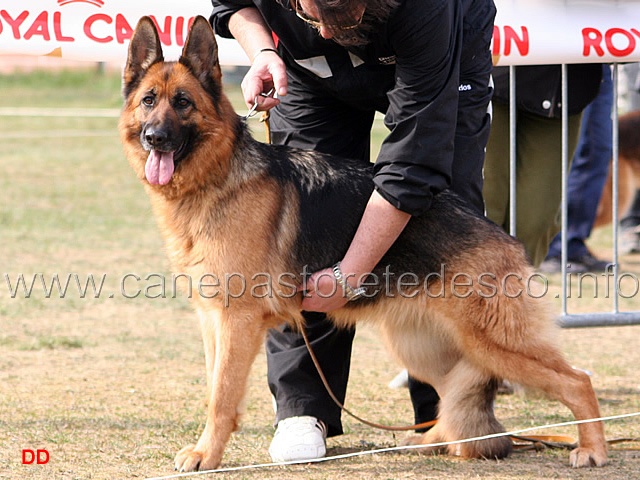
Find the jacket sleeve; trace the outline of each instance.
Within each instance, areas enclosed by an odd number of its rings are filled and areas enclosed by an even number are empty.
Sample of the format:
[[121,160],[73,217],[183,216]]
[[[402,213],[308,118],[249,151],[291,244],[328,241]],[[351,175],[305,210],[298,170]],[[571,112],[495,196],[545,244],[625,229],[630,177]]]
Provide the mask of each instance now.
[[377,191],[388,201],[397,208],[413,215],[420,215],[429,209],[434,195],[448,187],[451,181],[454,143],[457,115],[459,67],[462,36],[462,20],[458,2],[447,0],[436,2],[423,2],[409,0],[402,5],[390,19],[389,29],[396,57],[396,75],[395,86],[388,94],[390,105],[384,119],[390,133],[383,143],[376,163],[374,180]]
[[210,16],[209,20],[216,34],[225,38],[233,38],[228,26],[229,18],[236,12],[244,8],[254,6],[253,2],[250,0],[212,0],[213,10]]

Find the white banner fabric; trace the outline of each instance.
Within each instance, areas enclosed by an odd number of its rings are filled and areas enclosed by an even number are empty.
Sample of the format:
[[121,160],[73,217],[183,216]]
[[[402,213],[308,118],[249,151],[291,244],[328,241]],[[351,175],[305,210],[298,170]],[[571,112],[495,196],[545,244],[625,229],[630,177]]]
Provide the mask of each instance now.
[[[127,43],[139,18],[148,14],[156,21],[165,49],[165,58],[176,59],[184,43],[191,20],[197,15],[208,16],[212,8],[207,0],[157,1],[88,0],[11,0],[0,3],[0,54],[13,54],[48,55],[77,60],[99,61],[123,63],[126,56]],[[499,65],[519,65],[563,63],[618,63],[640,61],[640,0],[495,0],[498,10],[494,31],[492,47],[494,62]],[[246,65],[249,61],[236,41],[219,38],[219,54],[222,65]]]

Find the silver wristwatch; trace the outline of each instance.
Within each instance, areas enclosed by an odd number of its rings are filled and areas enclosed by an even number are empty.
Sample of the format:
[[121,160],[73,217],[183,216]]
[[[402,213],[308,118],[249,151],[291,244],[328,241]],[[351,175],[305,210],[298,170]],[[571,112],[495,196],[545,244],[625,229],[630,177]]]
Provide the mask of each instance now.
[[342,287],[344,293],[348,301],[352,301],[358,298],[363,295],[366,291],[365,287],[360,286],[354,289],[347,282],[345,277],[342,272],[340,268],[340,262],[337,262],[333,267],[333,274],[336,279],[338,284]]

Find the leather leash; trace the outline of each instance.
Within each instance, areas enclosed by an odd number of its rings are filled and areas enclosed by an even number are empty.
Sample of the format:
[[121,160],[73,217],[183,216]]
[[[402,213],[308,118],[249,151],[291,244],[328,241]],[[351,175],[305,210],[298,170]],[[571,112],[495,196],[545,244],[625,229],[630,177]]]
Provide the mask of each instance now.
[[[262,96],[263,97],[269,97],[273,95],[275,91],[275,88],[272,88],[268,93],[262,93],[255,97],[253,106],[249,109],[247,114],[243,116],[244,120],[247,120],[252,117],[257,113],[258,103],[258,98]],[[271,131],[269,122],[270,114],[268,110],[262,112],[261,116],[259,121],[265,124],[266,140],[266,144],[271,144]]]
[[265,125],[265,129],[266,141],[267,144],[271,144],[271,132],[269,120],[270,116],[270,114],[269,110],[267,110],[262,113],[259,121]]
[[337,398],[333,392],[324,374],[317,358],[312,348],[304,328],[300,329],[311,358],[321,379],[323,384],[329,395],[336,405],[344,412],[353,418],[364,424],[374,428],[390,431],[404,431],[417,430],[431,427],[437,423],[437,420],[434,420],[410,426],[389,426],[369,421],[360,417],[347,409]]
[[[578,442],[571,437],[562,435],[532,435],[530,436],[510,436],[516,450],[520,451],[531,450],[540,450],[544,448],[567,449],[571,450],[578,447]],[[609,446],[621,443],[636,443],[640,442],[640,438],[626,437],[606,440],[606,442]],[[617,448],[614,450],[626,450],[624,451],[640,450],[640,447],[627,447],[625,448]]]

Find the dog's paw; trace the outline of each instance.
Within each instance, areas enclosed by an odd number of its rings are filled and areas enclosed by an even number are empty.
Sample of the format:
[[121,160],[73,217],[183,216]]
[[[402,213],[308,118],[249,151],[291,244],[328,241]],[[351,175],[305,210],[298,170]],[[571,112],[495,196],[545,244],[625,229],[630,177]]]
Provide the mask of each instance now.
[[196,449],[196,445],[188,445],[179,451],[174,460],[174,469],[181,472],[201,471],[214,469],[218,467],[220,462],[216,461],[204,452]]
[[575,468],[592,467],[599,467],[604,466],[607,462],[607,455],[606,450],[602,451],[601,452],[595,449],[581,447],[573,450],[570,454],[570,465]]
[[[432,443],[436,443],[438,439],[425,435],[425,434],[409,435],[400,442],[400,446],[411,446],[428,445]],[[444,453],[443,447],[426,446],[428,447],[417,448],[412,450],[418,453],[425,454],[437,454]]]
[[406,446],[421,445],[422,443],[423,435],[419,434],[420,435],[410,435],[401,440],[400,445],[402,446]]

